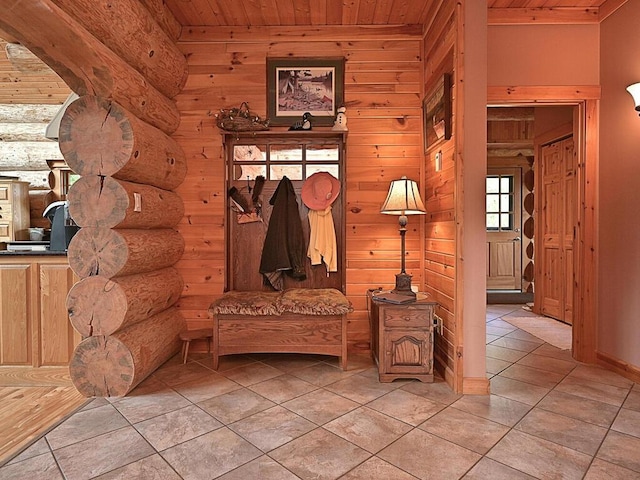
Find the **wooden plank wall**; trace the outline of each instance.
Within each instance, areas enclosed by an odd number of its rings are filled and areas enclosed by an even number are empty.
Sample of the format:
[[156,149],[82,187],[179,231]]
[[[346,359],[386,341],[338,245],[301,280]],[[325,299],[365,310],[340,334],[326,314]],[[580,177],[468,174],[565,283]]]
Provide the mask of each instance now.
[[[431,146],[426,152],[425,167],[425,195],[427,211],[425,233],[425,264],[424,277],[427,290],[438,303],[435,313],[443,319],[443,335],[436,334],[434,350],[435,365],[441,375],[453,386],[456,369],[456,350],[461,344],[461,334],[456,315],[455,301],[456,287],[456,138],[456,73],[454,69],[454,51],[457,33],[455,2],[446,0],[440,8],[424,38],[424,88],[427,93],[445,72],[451,74],[453,115],[452,122],[452,135],[450,139]],[[438,152],[442,152],[442,168],[439,172],[435,170],[435,157]]]
[[[336,27],[312,28],[284,27],[235,30],[231,28],[184,28],[178,44],[189,61],[189,77],[185,88],[176,98],[182,121],[173,137],[180,143],[188,159],[187,179],[177,190],[185,202],[185,216],[178,228],[186,241],[186,251],[177,265],[185,281],[185,290],[179,305],[191,328],[209,325],[207,307],[215,296],[222,293],[224,281],[224,161],[221,135],[214,123],[213,114],[222,107],[238,106],[245,100],[260,116],[266,113],[266,57],[311,57],[344,56],[346,60],[345,75],[345,95],[349,132],[347,142],[346,175],[347,227],[347,294],[356,309],[349,317],[348,340],[351,349],[369,349],[369,329],[365,294],[367,289],[380,286],[391,288],[400,269],[400,241],[397,218],[380,214],[379,209],[386,196],[390,181],[404,176],[420,180],[423,155],[421,127],[421,92],[422,88],[421,27]],[[421,218],[412,217],[407,235],[407,271],[414,275],[414,285],[422,285],[421,258]]]

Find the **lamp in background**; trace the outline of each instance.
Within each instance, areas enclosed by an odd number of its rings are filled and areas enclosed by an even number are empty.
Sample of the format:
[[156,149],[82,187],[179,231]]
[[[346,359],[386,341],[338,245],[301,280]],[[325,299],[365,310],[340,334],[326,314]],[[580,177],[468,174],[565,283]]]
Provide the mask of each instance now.
[[392,181],[389,190],[387,197],[381,209],[381,214],[398,215],[399,219],[401,242],[401,272],[396,275],[396,285],[393,293],[415,298],[415,294],[411,289],[411,280],[412,276],[407,274],[405,270],[405,240],[406,228],[408,221],[407,215],[425,214],[426,210],[421,199],[416,182],[403,176],[401,179]]
[[640,112],[640,82],[636,83],[628,86],[626,89],[631,95],[633,97],[635,105],[635,110],[639,112]]

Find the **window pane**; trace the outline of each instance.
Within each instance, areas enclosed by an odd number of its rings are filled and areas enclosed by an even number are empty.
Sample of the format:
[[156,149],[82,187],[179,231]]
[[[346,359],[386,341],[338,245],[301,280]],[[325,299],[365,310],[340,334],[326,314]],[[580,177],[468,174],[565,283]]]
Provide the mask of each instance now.
[[498,225],[499,215],[497,214],[487,214],[486,217],[486,221],[487,229],[492,230],[496,230],[498,229]]
[[500,212],[509,212],[513,211],[513,196],[511,195],[500,195]]
[[502,230],[512,230],[511,224],[512,225],[511,221],[512,215],[510,214],[501,214],[500,217],[500,226]]
[[339,150],[337,145],[307,145],[306,159],[309,161],[339,161]]
[[302,161],[302,146],[280,145],[270,145],[270,160],[273,161]]
[[498,199],[499,201],[499,196],[495,194],[488,194],[486,197],[486,212],[490,213],[493,212],[499,212],[499,206]]
[[234,180],[254,180],[259,175],[266,176],[266,165],[262,164],[263,165],[236,165],[233,170],[234,172]]
[[246,145],[235,145],[234,148],[234,161],[266,161],[266,146]]
[[488,176],[486,180],[486,192],[489,193],[499,193],[499,179],[498,177]]
[[511,176],[505,176],[500,179],[500,188],[502,193],[509,193],[513,192],[513,186],[512,188],[513,181],[513,177]]
[[339,167],[337,164],[331,165],[313,165],[307,164],[306,173],[307,178],[313,174],[317,172],[328,172],[333,176],[338,179],[340,178],[339,173]]
[[302,171],[302,165],[270,165],[270,180],[279,180],[286,176],[291,180],[303,180]]

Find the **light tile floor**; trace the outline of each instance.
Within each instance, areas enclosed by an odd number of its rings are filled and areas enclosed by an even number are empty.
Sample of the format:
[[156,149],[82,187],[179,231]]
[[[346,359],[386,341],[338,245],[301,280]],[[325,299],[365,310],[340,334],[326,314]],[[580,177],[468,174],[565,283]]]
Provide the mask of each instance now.
[[441,380],[429,385],[414,381],[380,382],[369,358],[350,357],[348,372],[338,370],[336,361],[328,357],[285,355],[234,356],[222,359],[219,372],[213,372],[209,357],[197,354],[184,366],[177,357],[168,362],[128,396],[120,399],[95,399],[0,469],[0,479],[13,479],[188,479],[257,480],[320,479],[368,480],[439,479],[640,479],[640,386],[606,370],[573,362],[568,351],[562,351],[505,322],[503,317],[527,315],[519,306],[487,307],[487,370],[492,392],[491,396],[457,396]]

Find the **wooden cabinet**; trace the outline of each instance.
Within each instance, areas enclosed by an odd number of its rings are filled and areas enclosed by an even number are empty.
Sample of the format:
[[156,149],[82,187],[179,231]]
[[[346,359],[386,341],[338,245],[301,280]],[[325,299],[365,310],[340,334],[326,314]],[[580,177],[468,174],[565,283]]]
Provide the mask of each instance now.
[[368,301],[372,340],[371,344],[372,354],[378,366],[379,372],[379,381],[384,382],[389,382],[399,378],[413,378],[426,382],[433,382],[433,311],[436,304],[423,295],[415,302],[408,304],[398,305],[375,300],[373,293],[368,292]]
[[30,226],[29,187],[29,182],[23,182],[10,180],[0,181],[0,242],[9,242],[17,240],[29,240],[29,235],[28,229]]
[[0,260],[0,366],[59,366],[68,364],[75,346],[80,340],[80,335],[74,331],[69,321],[65,302],[67,294],[76,279],[68,264],[66,256],[10,255],[1,255]]

